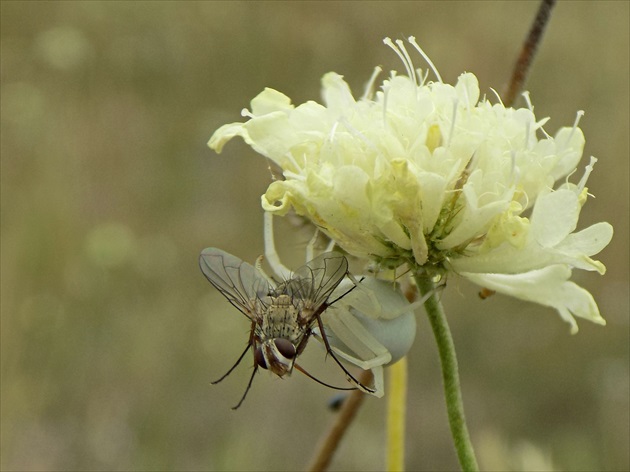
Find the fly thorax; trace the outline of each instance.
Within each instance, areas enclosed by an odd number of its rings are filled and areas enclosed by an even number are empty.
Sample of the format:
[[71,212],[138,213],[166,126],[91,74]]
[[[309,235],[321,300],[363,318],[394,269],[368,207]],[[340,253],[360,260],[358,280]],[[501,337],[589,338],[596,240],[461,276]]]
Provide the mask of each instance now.
[[262,321],[262,333],[264,339],[273,340],[278,338],[287,340],[295,346],[298,345],[304,334],[304,330],[299,321],[299,309],[293,303],[293,298],[285,294],[281,294],[270,298],[270,302],[266,308],[265,314]]

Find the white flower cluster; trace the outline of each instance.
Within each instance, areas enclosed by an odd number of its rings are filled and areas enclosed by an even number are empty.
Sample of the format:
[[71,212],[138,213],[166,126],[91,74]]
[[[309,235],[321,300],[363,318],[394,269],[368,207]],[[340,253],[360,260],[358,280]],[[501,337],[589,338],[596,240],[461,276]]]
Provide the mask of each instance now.
[[269,87],[251,101],[251,111],[243,110],[247,122],[226,124],[215,132],[208,145],[219,153],[232,137],[241,136],[254,150],[273,161],[283,170],[284,180],[272,182],[262,199],[263,209],[283,216],[291,209],[307,218],[350,254],[370,259],[390,268],[407,262],[412,270],[435,274],[453,271],[489,289],[552,307],[577,330],[573,315],[605,324],[590,293],[569,281],[572,268],[605,272],[603,264],[590,258],[609,243],[613,231],[609,223],[599,223],[575,233],[581,208],[587,198],[586,182],[595,161],[593,157],[577,185],[567,182],[581,159],[585,136],[577,126],[581,112],[572,127],[562,128],[552,137],[541,128],[547,120],[536,120],[532,107],[515,109],[481,98],[477,78],[469,72],[461,75],[454,86],[445,83],[412,37],[409,42],[426,58],[439,80],[431,82],[414,67],[402,41],[384,40],[403,59],[407,75],[392,73],[375,94],[372,89],[380,68],[376,69],[363,97],[356,101],[343,77],[331,71],[322,78],[324,105],[310,101],[295,107],[287,96]]

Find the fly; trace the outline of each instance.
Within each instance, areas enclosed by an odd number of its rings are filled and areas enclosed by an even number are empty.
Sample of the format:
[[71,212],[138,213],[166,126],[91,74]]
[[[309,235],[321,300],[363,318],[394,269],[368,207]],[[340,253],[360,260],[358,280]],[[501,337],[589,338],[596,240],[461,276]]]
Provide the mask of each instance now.
[[321,316],[326,309],[345,294],[332,301],[328,299],[348,273],[348,261],[341,253],[327,252],[318,256],[297,270],[286,280],[277,284],[265,277],[261,271],[233,255],[216,248],[207,248],[202,251],[199,261],[202,272],[214,287],[218,289],[228,301],[251,321],[249,340],[246,348],[232,367],[219,379],[211,383],[216,384],[228,376],[239,364],[251,347],[253,353],[254,369],[242,398],[233,409],[237,409],[243,402],[251,386],[258,368],[267,369],[280,377],[289,376],[294,368],[326,386],[331,386],[314,378],[295,362],[297,358],[304,350],[313,331],[317,330],[328,353],[357,387],[369,393],[375,392],[363,385],[350,374],[333,353],[327,338]]

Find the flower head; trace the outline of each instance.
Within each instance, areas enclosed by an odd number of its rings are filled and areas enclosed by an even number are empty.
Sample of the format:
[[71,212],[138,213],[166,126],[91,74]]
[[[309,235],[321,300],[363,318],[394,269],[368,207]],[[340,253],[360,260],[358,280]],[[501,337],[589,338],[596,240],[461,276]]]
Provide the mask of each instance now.
[[480,97],[478,79],[471,73],[461,74],[455,85],[446,84],[412,37],[409,43],[427,60],[438,80],[433,82],[414,67],[402,41],[384,40],[404,61],[406,76],[392,72],[375,94],[372,89],[380,68],[376,68],[363,97],[356,101],[342,76],[331,72],[322,77],[323,105],[310,100],[296,107],[283,93],[267,88],[251,101],[251,111],[243,110],[246,122],[223,125],[211,138],[208,145],[219,153],[227,141],[240,135],[254,150],[275,162],[283,170],[284,180],[273,181],[261,199],[264,210],[282,215],[291,210],[309,219],[348,253],[392,267],[407,263],[414,269],[431,275],[454,271],[485,287],[553,307],[577,330],[573,315],[604,323],[589,292],[568,281],[572,267],[604,273],[604,265],[590,258],[606,246],[612,237],[612,226],[602,222],[576,233],[579,212],[587,197],[586,181],[595,161],[593,157],[578,185],[567,182],[581,159],[585,139],[578,125],[581,111],[572,127],[560,128],[552,138],[542,129],[547,119],[537,120],[528,97],[528,108],[513,109]]

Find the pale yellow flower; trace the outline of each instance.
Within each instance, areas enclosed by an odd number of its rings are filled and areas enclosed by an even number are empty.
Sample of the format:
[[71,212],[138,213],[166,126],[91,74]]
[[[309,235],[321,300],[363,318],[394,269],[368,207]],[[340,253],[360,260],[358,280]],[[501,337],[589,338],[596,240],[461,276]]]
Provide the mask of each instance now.
[[[283,170],[284,180],[273,181],[261,199],[264,210],[282,215],[291,210],[307,218],[349,253],[393,268],[407,262],[413,270],[435,275],[453,271],[487,288],[552,307],[577,330],[573,315],[605,324],[590,293],[569,281],[572,268],[605,272],[604,264],[589,258],[603,249],[612,238],[612,226],[601,222],[576,233],[579,214],[587,196],[586,181],[595,161],[593,157],[579,184],[568,183],[582,156],[585,139],[578,125],[581,111],[573,126],[559,129],[552,138],[542,128],[547,119],[537,120],[532,107],[516,109],[480,97],[478,81],[472,73],[461,74],[455,85],[444,84],[434,68],[438,80],[432,83],[415,68],[402,42],[387,41],[405,63],[406,76],[392,72],[374,95],[372,91],[380,68],[376,69],[363,97],[356,101],[343,77],[331,71],[322,78],[323,105],[310,100],[296,107],[283,93],[267,88],[251,101],[251,111],[243,110],[246,122],[223,125],[211,138],[208,145],[219,153],[227,141],[239,135],[257,152],[273,161]],[[412,37],[409,42],[427,59]]]

